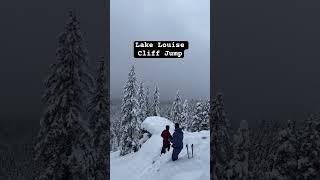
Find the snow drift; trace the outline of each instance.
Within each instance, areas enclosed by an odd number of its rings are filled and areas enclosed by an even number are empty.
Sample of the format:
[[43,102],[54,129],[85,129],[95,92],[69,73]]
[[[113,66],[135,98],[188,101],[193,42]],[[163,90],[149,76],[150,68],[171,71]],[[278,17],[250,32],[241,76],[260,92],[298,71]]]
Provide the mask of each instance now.
[[170,121],[165,118],[154,116],[150,117],[148,117],[142,122],[141,127],[149,132],[154,135],[157,134],[161,134],[161,133],[165,128],[166,125],[169,125],[170,127],[170,133],[173,133],[174,129],[174,124]]
[[[170,132],[173,133],[174,129],[174,124],[167,119],[160,117],[148,117],[140,126],[152,134],[152,135],[142,146],[138,152],[129,154],[125,156],[119,156],[119,151],[115,152],[111,152],[110,161],[111,161],[110,170],[111,180],[121,180],[125,179],[136,180],[180,180],[180,179],[187,180],[209,180],[210,174],[210,144],[209,139],[210,135],[209,131],[194,132],[194,133],[184,131],[184,147],[179,155],[179,159],[173,162],[171,159],[172,149],[164,155],[160,156],[162,144],[162,139],[160,135],[166,125],[170,125]],[[189,159],[187,155],[186,144],[194,144],[194,157]],[[189,147],[189,153],[191,157],[191,151]]]

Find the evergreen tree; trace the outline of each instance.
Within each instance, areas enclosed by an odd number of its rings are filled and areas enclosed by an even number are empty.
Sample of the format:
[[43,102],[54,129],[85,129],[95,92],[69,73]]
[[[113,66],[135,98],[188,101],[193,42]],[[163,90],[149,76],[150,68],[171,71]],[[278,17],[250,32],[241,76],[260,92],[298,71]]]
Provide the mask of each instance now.
[[171,106],[167,106],[164,110],[164,114],[165,118],[170,119],[171,115]]
[[193,117],[191,128],[191,129],[192,132],[197,131],[206,130],[210,129],[208,127],[209,116],[207,111],[204,107],[204,104],[202,102],[198,102],[196,105],[195,111]]
[[150,95],[150,91],[148,87],[146,88],[145,101],[146,111],[146,115],[147,117],[152,116],[151,110],[152,112],[151,108],[151,104],[149,99]]
[[121,137],[120,146],[121,146],[120,155],[122,156],[132,152],[136,152],[138,150],[139,146],[139,134],[140,134],[138,126],[138,118],[139,106],[137,98],[137,84],[135,74],[135,69],[133,65],[128,76],[128,80],[124,88],[124,97],[122,103],[121,112],[122,110],[121,131],[122,133]]
[[249,161],[249,132],[248,125],[247,121],[243,120],[242,122],[241,120],[240,126],[238,130],[238,135],[237,133],[234,137],[234,149],[233,147],[234,153],[233,158],[230,163],[229,168],[227,172],[227,179],[238,180],[245,180],[249,179],[248,163]]
[[112,121],[111,128],[111,133],[112,139],[109,140],[111,140],[110,144],[112,145],[112,150],[114,151],[119,149],[122,132],[121,134],[121,118],[116,118],[116,119]]
[[139,125],[141,125],[142,122],[146,119],[147,115],[146,97],[145,93],[144,86],[143,82],[141,82],[139,87],[138,94],[138,98],[139,110],[138,117],[139,121]]
[[213,143],[212,149],[212,153],[216,155],[212,158],[213,166],[213,177],[215,177],[220,180],[221,179],[225,179],[226,175],[225,173],[227,168],[227,166],[232,156],[232,148],[230,144],[229,131],[230,127],[229,126],[229,122],[226,116],[226,113],[224,107],[223,98],[222,94],[218,94],[214,100],[213,101],[211,121],[212,129],[214,129],[210,132],[212,133],[210,136]]
[[181,123],[181,127],[182,127],[187,130],[189,130],[190,126],[191,126],[192,120],[190,117],[189,108],[188,102],[189,101],[185,100],[182,107]]
[[257,128],[251,131],[251,135],[250,137],[251,141],[249,153],[250,154],[249,159],[249,169],[251,173],[251,179],[270,179],[272,176],[271,172],[274,163],[273,160],[276,152],[277,146],[277,138],[280,126],[278,121],[266,121],[262,120],[259,124]]
[[159,106],[160,102],[159,99],[159,95],[160,95],[158,87],[156,85],[153,99],[152,112],[152,116],[160,116],[160,110]]
[[304,124],[304,127],[301,132],[301,136],[299,137],[299,141],[301,144],[299,148],[298,171],[298,179],[304,179],[302,180],[312,179],[316,179],[320,177],[320,161],[319,163],[320,155],[320,151],[319,147],[320,143],[320,125],[318,117],[316,115],[312,114],[307,120]]
[[96,155],[95,164],[94,169],[95,167],[95,175],[96,179],[101,179],[101,180],[106,178],[108,174],[110,145],[108,141],[108,136],[110,133],[110,128],[108,112],[107,94],[108,92],[106,86],[106,72],[105,61],[102,61],[99,66],[96,81],[95,95],[93,97],[89,106],[91,129],[94,135],[94,139],[93,143],[95,148]]
[[109,140],[111,141],[110,143],[112,146],[112,150],[114,151],[119,150],[120,145],[121,133],[122,135],[121,128],[121,116],[122,118],[121,111],[121,103],[119,103],[113,104],[111,100],[110,103],[112,104],[109,111],[110,115],[110,123],[111,129],[110,127],[112,139]]
[[[140,133],[136,136],[140,139],[143,138],[143,131],[141,127],[142,122],[147,118],[147,112],[146,101],[145,103],[146,97],[144,88],[144,84],[141,82],[139,87],[138,94],[138,101],[139,109],[138,114],[137,131]],[[139,147],[141,147],[141,143],[139,143]],[[140,140],[139,142],[141,142]]]
[[45,91],[43,96],[43,100],[47,107],[40,122],[40,130],[38,136],[37,143],[35,147],[35,158],[40,164],[40,170],[37,179],[92,179],[94,175],[92,169],[94,157],[92,150],[91,141],[92,135],[82,118],[87,104],[87,97],[90,85],[90,75],[88,72],[88,59],[87,52],[83,44],[83,40],[78,21],[74,14],[70,12],[70,19],[65,28],[65,32],[60,35],[59,40],[59,44],[56,55],[57,62],[51,66],[51,73],[45,83]]
[[210,129],[210,100],[206,100],[204,104],[204,110],[203,114],[204,112],[203,116],[205,117],[205,123],[203,125],[203,129],[208,130]]
[[296,142],[294,123],[288,120],[288,124],[286,129],[280,131],[279,135],[278,146],[275,157],[274,162],[273,172],[272,173],[274,177],[272,178],[283,179],[296,179],[297,175],[297,155]]
[[110,151],[112,151],[112,152],[116,150],[117,147],[116,142],[117,142],[116,140],[116,136],[114,131],[114,127],[112,123],[110,125],[110,143],[109,141],[110,147]]
[[180,94],[179,89],[176,94],[176,97],[174,101],[173,102],[171,109],[170,115],[170,119],[172,122],[181,124],[182,107]]
[[202,116],[203,110],[203,106],[201,102],[197,102],[199,103],[196,103],[195,111],[192,120],[193,118],[192,122],[191,129],[192,132],[199,131],[200,131],[202,126],[203,120],[204,120]]

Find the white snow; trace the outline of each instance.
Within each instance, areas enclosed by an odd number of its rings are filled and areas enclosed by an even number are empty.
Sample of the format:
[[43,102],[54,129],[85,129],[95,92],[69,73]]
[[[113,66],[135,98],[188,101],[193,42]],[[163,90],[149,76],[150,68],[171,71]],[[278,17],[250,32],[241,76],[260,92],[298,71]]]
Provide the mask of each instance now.
[[[110,167],[111,169],[110,174],[112,180],[122,180],[126,179],[135,180],[181,180],[179,179],[188,180],[210,180],[210,146],[209,139],[210,135],[209,131],[204,131],[192,133],[190,132],[184,132],[184,147],[179,155],[179,159],[173,162],[171,159],[172,149],[168,152],[160,157],[160,153],[162,145],[162,139],[160,135],[165,128],[166,125],[169,125],[172,134],[174,130],[174,124],[170,121],[161,117],[149,117],[142,123],[141,127],[151,133],[152,135],[142,146],[138,152],[129,154],[125,156],[119,156],[119,151],[115,152],[111,152],[110,160],[111,162]],[[194,144],[194,157],[189,159],[187,155],[186,144],[189,144],[189,154],[191,158],[191,149],[190,145]]]
[[156,116],[151,116],[153,117],[147,117],[143,122],[142,121],[141,128],[146,130],[152,134],[161,134],[161,133],[165,128],[166,125],[169,125],[170,127],[170,132],[173,133],[174,128],[174,124],[170,121],[168,119]]

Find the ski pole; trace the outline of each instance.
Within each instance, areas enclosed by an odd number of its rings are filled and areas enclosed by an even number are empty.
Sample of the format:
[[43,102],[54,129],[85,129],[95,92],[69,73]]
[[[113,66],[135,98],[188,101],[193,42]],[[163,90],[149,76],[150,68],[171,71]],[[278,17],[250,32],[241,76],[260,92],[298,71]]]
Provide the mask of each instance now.
[[188,158],[189,160],[189,155],[188,148],[188,144],[186,145]]
[[192,153],[192,159],[193,157],[193,144],[191,145]]

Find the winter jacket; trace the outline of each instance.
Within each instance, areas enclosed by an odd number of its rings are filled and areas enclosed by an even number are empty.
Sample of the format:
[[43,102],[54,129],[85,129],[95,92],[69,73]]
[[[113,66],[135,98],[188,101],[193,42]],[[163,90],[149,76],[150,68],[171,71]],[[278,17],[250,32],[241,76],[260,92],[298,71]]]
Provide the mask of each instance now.
[[170,134],[169,130],[165,130],[161,133],[161,137],[163,138],[163,144],[170,145],[170,140],[168,139],[172,138],[171,134]]
[[172,147],[175,148],[183,148],[183,133],[181,128],[176,128],[174,134],[173,132],[173,137],[171,141],[173,143]]

